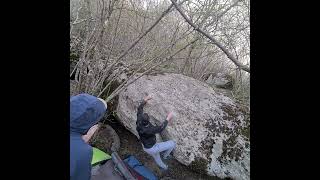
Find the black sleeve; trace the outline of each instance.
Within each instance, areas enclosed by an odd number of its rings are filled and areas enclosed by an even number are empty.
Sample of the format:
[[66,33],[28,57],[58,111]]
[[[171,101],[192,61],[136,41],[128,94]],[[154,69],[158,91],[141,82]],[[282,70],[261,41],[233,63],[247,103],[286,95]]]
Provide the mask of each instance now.
[[156,134],[162,132],[166,127],[168,123],[168,121],[166,120],[161,124],[163,125],[157,126],[152,126],[145,131],[146,134]]
[[142,120],[143,110],[143,108],[146,103],[144,100],[140,103],[140,104],[138,108],[137,115],[137,121],[138,121]]

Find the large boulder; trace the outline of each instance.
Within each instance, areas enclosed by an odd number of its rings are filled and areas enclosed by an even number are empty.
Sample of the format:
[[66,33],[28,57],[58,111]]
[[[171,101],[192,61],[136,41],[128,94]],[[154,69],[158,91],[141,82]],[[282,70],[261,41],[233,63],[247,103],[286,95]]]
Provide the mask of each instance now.
[[221,178],[229,177],[235,179],[250,179],[250,156],[249,123],[242,109],[231,99],[221,94],[216,92],[208,85],[195,79],[178,74],[162,74],[160,75],[152,75],[143,76],[129,86],[122,92],[119,95],[117,110],[117,116],[126,128],[138,137],[136,130],[136,115],[138,106],[144,96],[151,93],[152,99],[144,108],[144,111],[150,115],[151,123],[156,124],[163,122],[168,112],[173,111],[175,115],[172,121],[160,135],[158,141],[173,139],[177,142],[177,146],[174,152],[174,157],[181,163],[201,173],[206,173],[212,176],[217,176]]
[[89,143],[95,147],[96,147],[104,151],[109,153],[116,152],[120,149],[120,139],[118,135],[114,129],[111,126],[104,124],[100,127],[99,131],[95,133],[93,138],[90,139]]

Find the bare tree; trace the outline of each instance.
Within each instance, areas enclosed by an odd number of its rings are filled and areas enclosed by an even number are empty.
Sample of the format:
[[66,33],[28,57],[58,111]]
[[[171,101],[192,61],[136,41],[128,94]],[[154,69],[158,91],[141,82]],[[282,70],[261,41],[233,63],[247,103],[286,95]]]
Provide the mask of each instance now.
[[250,50],[249,35],[250,26],[249,21],[249,1],[209,0],[183,0],[179,1],[131,0],[72,0],[70,23],[70,49],[76,59],[76,64],[71,71],[70,77],[74,77],[77,85],[76,87],[77,93],[85,92],[102,97],[110,101],[129,85],[143,75],[156,71],[181,73],[200,80],[205,81],[209,73],[223,71],[236,75],[238,81],[237,88],[239,93],[245,90],[246,84],[244,80],[245,76],[241,73],[241,79],[238,73],[239,69],[249,72],[249,55]]

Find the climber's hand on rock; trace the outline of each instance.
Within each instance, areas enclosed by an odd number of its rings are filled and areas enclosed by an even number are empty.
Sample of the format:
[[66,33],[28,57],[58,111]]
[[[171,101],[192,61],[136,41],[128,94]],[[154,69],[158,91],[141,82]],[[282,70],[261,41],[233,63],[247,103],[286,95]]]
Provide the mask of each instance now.
[[153,98],[149,95],[145,97],[144,100],[147,104],[148,100],[152,99]]
[[173,116],[173,112],[170,112],[167,116],[166,120],[169,121],[171,120]]

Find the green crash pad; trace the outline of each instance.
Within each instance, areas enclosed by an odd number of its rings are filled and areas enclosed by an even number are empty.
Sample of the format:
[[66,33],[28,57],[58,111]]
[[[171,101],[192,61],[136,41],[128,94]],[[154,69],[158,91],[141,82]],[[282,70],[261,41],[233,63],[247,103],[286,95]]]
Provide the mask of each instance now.
[[96,165],[106,160],[108,160],[112,158],[110,155],[102,151],[97,148],[93,147],[93,155],[91,163],[92,166]]

